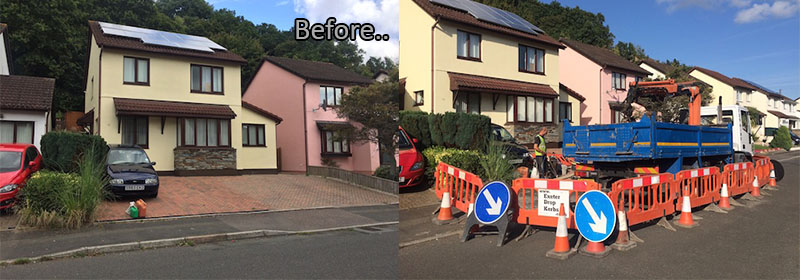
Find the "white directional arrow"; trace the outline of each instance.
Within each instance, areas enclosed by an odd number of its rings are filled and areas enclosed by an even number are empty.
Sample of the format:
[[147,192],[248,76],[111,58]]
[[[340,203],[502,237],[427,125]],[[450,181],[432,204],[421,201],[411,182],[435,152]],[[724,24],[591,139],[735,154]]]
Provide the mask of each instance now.
[[490,215],[499,215],[501,210],[502,202],[499,196],[496,200],[494,200],[487,188],[487,190],[483,192],[484,195],[490,205],[490,208],[486,209],[487,213]]
[[588,223],[593,231],[600,234],[606,234],[607,217],[601,212],[599,216],[595,211],[592,206],[587,199],[583,199],[583,204],[593,221],[593,223]]

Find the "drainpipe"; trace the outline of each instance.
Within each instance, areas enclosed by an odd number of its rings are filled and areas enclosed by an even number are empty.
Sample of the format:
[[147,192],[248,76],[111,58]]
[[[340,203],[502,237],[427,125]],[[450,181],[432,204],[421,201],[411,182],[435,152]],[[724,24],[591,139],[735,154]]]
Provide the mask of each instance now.
[[606,67],[602,67],[599,72],[599,97],[598,101],[599,105],[599,119],[600,119],[598,124],[602,124],[602,99],[602,91],[603,93],[602,84],[602,77],[603,71],[605,68]]
[[304,140],[305,146],[304,144],[305,156],[305,163],[306,175],[308,175],[309,160],[308,143],[308,134],[307,121],[306,102],[306,98],[305,89],[308,82],[307,78],[303,84],[301,90],[301,91],[303,98],[303,103],[302,107],[303,117]]
[[430,95],[432,100],[431,103],[431,113],[435,113],[435,105],[434,84],[435,79],[434,56],[435,51],[434,44],[434,31],[440,20],[441,19],[437,16],[434,23],[431,28],[431,86]]

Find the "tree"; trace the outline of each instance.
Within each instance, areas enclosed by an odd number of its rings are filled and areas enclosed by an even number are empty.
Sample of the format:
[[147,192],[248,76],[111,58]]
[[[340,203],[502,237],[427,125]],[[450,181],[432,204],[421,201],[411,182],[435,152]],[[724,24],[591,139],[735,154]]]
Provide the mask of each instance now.
[[634,63],[638,63],[643,58],[647,57],[643,48],[630,42],[625,42],[619,41],[612,50],[618,55]]
[[789,134],[789,129],[785,126],[781,126],[775,133],[774,137],[770,143],[770,147],[782,148],[788,152],[792,147],[793,143]]
[[[338,130],[339,137],[346,138],[351,142],[358,143],[372,142],[381,145],[382,151],[395,152],[397,146],[394,136],[398,128],[397,92],[399,85],[396,80],[372,84],[365,87],[354,87],[350,89],[349,93],[344,95],[340,106],[334,109],[340,118],[345,118],[359,125]],[[397,166],[394,157],[390,155],[391,162],[390,166]],[[396,177],[397,169],[393,168],[393,172]]]

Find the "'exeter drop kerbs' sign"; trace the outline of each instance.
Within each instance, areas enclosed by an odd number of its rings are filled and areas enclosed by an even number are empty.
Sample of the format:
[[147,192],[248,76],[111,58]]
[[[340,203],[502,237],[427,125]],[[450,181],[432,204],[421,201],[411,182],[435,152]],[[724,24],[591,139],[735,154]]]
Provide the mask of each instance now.
[[559,213],[560,205],[563,204],[565,208],[565,214],[569,217],[569,191],[560,190],[538,189],[538,204],[537,206],[539,215],[544,216],[557,217]]

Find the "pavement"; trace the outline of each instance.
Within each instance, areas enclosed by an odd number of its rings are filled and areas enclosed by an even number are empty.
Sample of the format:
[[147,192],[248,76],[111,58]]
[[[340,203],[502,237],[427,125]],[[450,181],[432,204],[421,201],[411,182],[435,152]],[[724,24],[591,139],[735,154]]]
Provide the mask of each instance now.
[[[67,251],[89,246],[94,246],[205,235],[259,230],[282,231],[304,231],[352,226],[357,226],[398,221],[397,205],[377,205],[288,211],[273,211],[261,213],[232,214],[212,216],[97,223],[99,224],[78,230],[67,231],[21,230],[0,232],[0,260],[8,260],[22,258],[28,258]],[[391,244],[396,248],[396,238]]]
[[397,278],[397,227],[387,226],[376,230],[364,230],[360,229],[313,234],[218,242],[208,244],[110,254],[85,258],[74,258],[0,267],[0,273],[3,279],[33,279],[56,278],[77,279],[81,278],[104,279],[206,279],[210,278],[227,279],[262,278],[331,279],[376,279]]
[[[462,244],[459,239],[463,224],[437,226],[430,222],[435,205],[400,210],[400,244],[408,244],[399,248],[399,278],[655,278],[767,278],[796,279],[800,278],[800,192],[800,152],[773,152],[769,157],[780,161],[787,173],[775,191],[763,190],[767,195],[759,202],[745,202],[751,207],[737,207],[727,214],[697,211],[692,214],[703,218],[697,222],[700,226],[690,229],[679,228],[674,232],[655,225],[632,226],[633,231],[645,241],[629,251],[612,251],[610,255],[602,259],[576,255],[564,261],[546,258],[544,254],[554,246],[555,230],[546,228],[520,241],[513,241],[521,232],[522,226],[512,227],[509,241],[503,247],[496,247],[496,236],[479,236]],[[570,231],[571,245],[575,244],[577,231]]]

